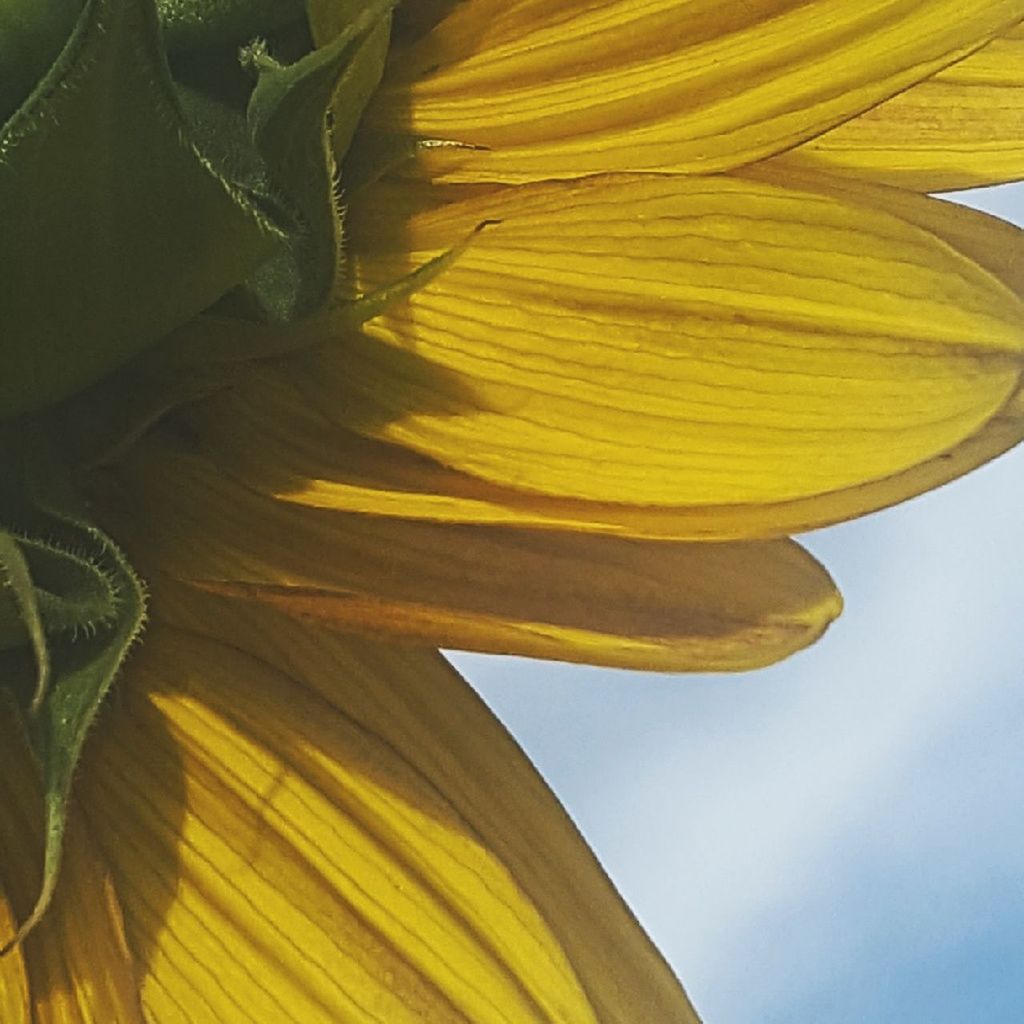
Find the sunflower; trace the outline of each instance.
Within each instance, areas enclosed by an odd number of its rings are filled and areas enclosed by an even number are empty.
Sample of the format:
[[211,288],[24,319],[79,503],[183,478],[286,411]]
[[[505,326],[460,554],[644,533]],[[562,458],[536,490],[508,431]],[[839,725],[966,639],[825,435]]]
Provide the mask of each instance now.
[[869,512],[958,477],[1024,438],[1021,232],[925,194],[1024,178],[1021,0],[768,0],[728,6],[706,0],[421,0],[86,0],[81,4],[8,4],[0,18],[0,200],[4,369],[0,387],[0,660],[4,734],[0,756],[0,1018],[6,1022],[565,1022],[696,1022],[688,1000],[522,752],[435,649],[439,646],[659,670],[739,670],[771,663],[814,641],[841,609],[832,580],[788,535]]

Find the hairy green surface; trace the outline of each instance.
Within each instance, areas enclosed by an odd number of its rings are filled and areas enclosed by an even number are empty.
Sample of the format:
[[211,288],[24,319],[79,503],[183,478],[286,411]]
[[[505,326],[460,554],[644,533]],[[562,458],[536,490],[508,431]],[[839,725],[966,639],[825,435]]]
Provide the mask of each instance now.
[[[14,449],[8,436],[4,461],[7,472],[2,513],[15,526],[0,533],[0,562],[37,660],[37,679],[26,723],[30,744],[41,769],[46,824],[42,884],[32,914],[22,923],[14,942],[19,942],[41,918],[53,897],[59,871],[72,781],[85,737],[131,646],[141,632],[145,613],[144,588],[113,541],[92,523],[46,430],[27,428]],[[10,628],[10,608],[0,611],[0,619]],[[16,638],[16,631],[4,630],[8,645]]]

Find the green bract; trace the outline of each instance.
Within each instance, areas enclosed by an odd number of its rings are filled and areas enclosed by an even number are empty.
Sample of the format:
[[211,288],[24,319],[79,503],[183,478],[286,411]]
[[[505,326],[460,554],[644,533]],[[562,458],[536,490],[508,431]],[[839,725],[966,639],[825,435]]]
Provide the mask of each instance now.
[[212,302],[266,256],[275,229],[250,198],[214,173],[191,141],[160,50],[155,11],[147,0],[94,0],[85,7],[66,46],[24,105],[11,116],[0,134],[0,245],[3,373],[0,377],[0,416],[45,406],[86,386]]
[[[281,49],[301,52],[296,61],[279,61],[265,40],[247,47],[247,68],[240,67],[237,44],[178,53],[168,65],[154,0],[89,0],[53,62],[0,130],[0,245],[3,373],[0,377],[0,417],[47,406],[91,384],[247,280],[257,309],[281,320],[308,313],[326,299],[337,262],[336,220],[332,196],[335,168],[323,118],[336,86],[345,88],[335,132],[349,138],[384,65],[390,3],[367,4],[329,46],[303,57],[312,43],[303,18],[283,32]],[[198,11],[208,16],[214,43],[237,30],[244,43],[266,7],[274,10],[267,27],[278,30],[284,5],[234,4],[165,4],[174,16],[172,38],[195,40]],[[20,76],[35,68],[27,61]]]
[[[118,546],[97,527],[76,490],[76,470],[134,435],[170,407],[224,383],[234,365],[309,344],[319,337],[315,329],[280,329],[345,301],[356,318],[372,315],[391,291],[352,302],[337,295],[341,227],[336,160],[346,151],[384,67],[394,0],[307,8],[300,0],[16,0],[0,8],[0,524],[0,681],[17,695],[43,779],[47,820],[43,882],[35,909],[19,930],[19,941],[45,911],[57,879],[71,781],[87,729],[144,621],[144,590]],[[192,321],[193,348],[178,347],[175,329]]]
[[[35,681],[27,726],[31,747],[40,763],[47,821],[41,889],[32,913],[21,925],[15,942],[28,933],[46,910],[54,890],[59,870],[71,784],[85,736],[131,645],[143,628],[145,600],[142,585],[115,544],[91,522],[86,508],[71,486],[70,475],[44,429],[20,437],[17,450],[6,437],[1,511],[12,528],[0,531],[0,564],[30,640],[36,664]],[[18,682],[17,651],[9,651],[0,664],[5,682]],[[12,639],[9,606],[0,605],[0,620],[5,621],[8,642]]]

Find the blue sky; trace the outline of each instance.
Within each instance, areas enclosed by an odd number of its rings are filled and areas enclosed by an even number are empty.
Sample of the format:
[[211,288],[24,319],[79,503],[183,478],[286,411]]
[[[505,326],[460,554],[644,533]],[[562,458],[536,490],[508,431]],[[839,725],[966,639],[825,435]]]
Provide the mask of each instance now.
[[[573,815],[624,895],[680,976],[707,1024],[1015,1024],[1024,1019],[1024,451],[1020,450],[939,491],[861,521],[806,536],[803,541],[825,562],[845,594],[848,610],[817,646],[780,666],[741,676],[661,676],[462,655],[454,659],[521,742]],[[974,202],[1024,222],[1024,188],[973,196]]]

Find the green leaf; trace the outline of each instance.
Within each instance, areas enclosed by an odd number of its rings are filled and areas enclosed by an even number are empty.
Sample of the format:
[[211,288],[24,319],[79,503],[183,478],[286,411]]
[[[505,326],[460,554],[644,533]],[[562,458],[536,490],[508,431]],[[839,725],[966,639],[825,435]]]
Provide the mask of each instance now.
[[[291,321],[321,308],[333,288],[341,251],[341,213],[335,195],[335,153],[347,149],[363,111],[383,72],[390,32],[390,14],[396,0],[370,2],[325,45],[289,65],[278,64],[261,44],[248,49],[248,61],[260,74],[248,104],[247,119],[251,139],[277,189],[291,202],[298,229],[290,233],[288,246],[273,260],[260,266],[248,283],[269,315],[280,321]],[[334,120],[328,131],[327,114],[329,107]]]
[[279,234],[245,192],[221,178],[191,140],[166,66],[153,0],[88,0],[66,45],[37,88],[0,129],[0,288],[2,367],[0,374],[0,417],[40,407],[80,390],[206,307],[248,275],[267,256]]
[[[51,683],[30,717],[28,727],[29,741],[41,767],[46,821],[42,883],[34,908],[6,949],[21,942],[44,915],[54,893],[60,866],[72,780],[89,728],[131,646],[141,633],[145,615],[145,598],[142,585],[115,544],[91,522],[52,446],[44,440],[27,443],[23,454],[24,488],[16,515],[31,519],[31,534],[48,536],[47,546],[54,554],[48,569],[55,579],[32,578],[37,593],[45,583],[57,590],[74,591],[74,585],[55,578],[71,564],[59,554],[71,554],[95,569],[107,593],[91,592],[87,584],[79,612],[94,619],[96,611],[104,612],[79,633],[55,645],[47,634]],[[39,606],[44,626],[48,625],[46,609]]]

